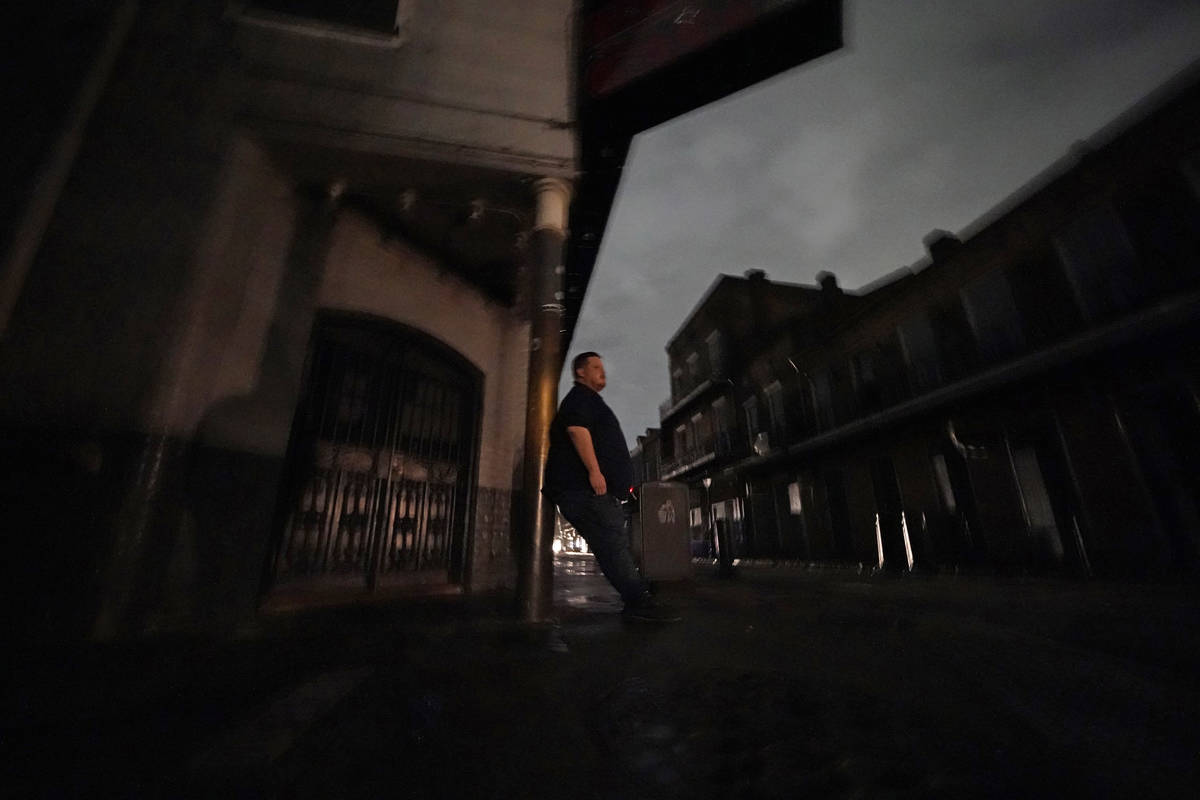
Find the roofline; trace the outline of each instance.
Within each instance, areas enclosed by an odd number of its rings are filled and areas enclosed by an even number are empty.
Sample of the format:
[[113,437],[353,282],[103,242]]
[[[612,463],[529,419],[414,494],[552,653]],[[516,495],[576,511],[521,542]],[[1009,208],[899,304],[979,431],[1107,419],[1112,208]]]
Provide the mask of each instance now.
[[902,266],[888,273],[865,284],[852,292],[846,292],[860,296],[866,296],[874,292],[888,287],[916,274],[911,267],[906,266]]
[[[669,352],[671,347],[692,321],[699,311],[711,298],[716,291],[718,286],[727,280],[734,280],[744,283],[750,283],[750,278],[724,273],[718,273],[716,277],[696,303],[672,336],[668,339],[664,349]],[[782,287],[786,289],[800,289],[810,291],[821,292],[820,286],[807,284],[771,280],[765,277],[762,279],[766,281],[773,287]]]
[[[1089,135],[1077,140],[1069,149],[1001,200],[953,234],[965,246],[977,237],[1070,174],[1088,157],[1117,144],[1138,126],[1151,120],[1155,115],[1165,112],[1188,92],[1200,90],[1200,58],[1186,66]],[[906,268],[913,274],[920,273],[934,264],[927,253]],[[898,270],[867,285],[878,289],[877,284],[900,272]]]
[[718,273],[716,277],[710,284],[701,297],[694,305],[690,312],[686,315],[683,321],[672,336],[668,340],[664,348],[669,351],[672,344],[676,341],[699,311],[715,292],[718,285],[728,278],[735,277],[724,273]]

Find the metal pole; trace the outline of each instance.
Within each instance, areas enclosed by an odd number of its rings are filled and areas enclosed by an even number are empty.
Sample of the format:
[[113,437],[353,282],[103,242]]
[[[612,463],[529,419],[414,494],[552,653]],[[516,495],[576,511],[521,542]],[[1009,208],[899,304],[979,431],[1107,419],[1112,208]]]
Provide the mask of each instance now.
[[530,307],[531,323],[522,490],[522,529],[519,533],[517,601],[522,622],[540,622],[548,619],[553,603],[553,557],[554,507],[540,492],[549,445],[549,427],[556,410],[558,382],[563,360],[563,257],[570,189],[562,180],[546,178],[536,182],[536,219],[530,243]]

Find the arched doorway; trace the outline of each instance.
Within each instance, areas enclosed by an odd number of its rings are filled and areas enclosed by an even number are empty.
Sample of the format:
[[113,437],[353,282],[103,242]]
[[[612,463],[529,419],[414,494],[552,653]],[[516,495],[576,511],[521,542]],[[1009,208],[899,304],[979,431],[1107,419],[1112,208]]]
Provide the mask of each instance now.
[[278,534],[268,567],[271,596],[359,594],[394,587],[444,587],[462,583],[465,574],[477,456],[482,387],[482,374],[460,355],[429,336],[398,324],[373,318],[328,312],[318,315],[309,351],[304,388],[293,425],[285,480],[280,501]]

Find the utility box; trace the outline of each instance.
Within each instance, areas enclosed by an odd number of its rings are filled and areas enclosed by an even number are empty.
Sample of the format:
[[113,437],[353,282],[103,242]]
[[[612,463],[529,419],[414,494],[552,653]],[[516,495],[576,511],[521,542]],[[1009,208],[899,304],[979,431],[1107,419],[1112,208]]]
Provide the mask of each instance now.
[[644,577],[649,580],[681,580],[693,578],[693,570],[690,548],[689,505],[689,492],[687,484],[670,482],[652,482],[641,485],[639,509],[632,517],[632,550]]

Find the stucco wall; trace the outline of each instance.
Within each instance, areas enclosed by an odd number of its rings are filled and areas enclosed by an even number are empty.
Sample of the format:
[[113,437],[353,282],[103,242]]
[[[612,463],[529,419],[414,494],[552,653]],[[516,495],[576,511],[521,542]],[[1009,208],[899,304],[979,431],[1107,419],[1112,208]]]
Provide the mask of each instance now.
[[[275,315],[288,252],[294,232],[298,198],[295,185],[274,170],[260,146],[242,137],[229,150],[220,174],[216,197],[194,257],[187,294],[180,305],[166,372],[158,388],[156,406],[165,427],[173,436],[192,437],[214,405],[259,390],[267,332]],[[291,416],[285,412],[286,426],[250,427],[212,432],[224,447],[282,457]]]
[[362,218],[350,213],[341,215],[333,231],[318,300],[320,307],[371,314],[396,321],[434,336],[464,356],[483,373],[483,402],[476,499],[467,581],[472,591],[499,585],[511,585],[515,573],[510,539],[513,489],[518,488],[524,435],[526,376],[528,360],[528,325],[516,313],[487,300],[479,291],[443,270],[433,261],[398,240],[383,240],[375,227]]
[[[264,390],[260,382],[267,336],[276,308],[295,222],[297,199],[295,188],[274,171],[262,152],[250,141],[240,141],[222,173],[219,199],[209,220],[180,316],[182,330],[172,350],[171,372],[159,388],[159,402],[172,435],[191,436],[217,403]],[[435,337],[462,354],[485,375],[479,483],[493,488],[511,488],[523,435],[528,323],[402,242],[383,239],[377,227],[351,211],[339,211],[331,232],[313,303],[314,307],[367,313],[405,324]],[[208,432],[217,444],[272,456],[283,456],[292,409],[283,409],[280,417]],[[292,362],[303,359],[303,351],[289,356]]]
[[571,17],[574,4],[568,0],[530,0],[520,3],[493,3],[480,0],[411,0],[399,37],[392,43],[371,44],[321,34],[320,26],[269,27],[250,14],[234,14],[235,44],[243,68],[232,78],[242,114],[272,127],[315,138],[356,136],[362,147],[414,155],[453,154],[451,161],[509,167],[520,164],[541,174],[570,174],[575,142],[569,126]]
[[[570,1],[555,0],[516,4],[414,0],[411,30],[399,48],[379,49],[246,26],[225,0],[189,3],[141,3],[126,44],[103,90],[27,275],[13,290],[17,301],[0,335],[0,448],[4,505],[20,538],[5,587],[25,605],[37,598],[27,620],[62,635],[143,630],[183,619],[218,628],[254,609],[314,312],[321,306],[372,313],[422,329],[465,355],[486,377],[478,485],[488,499],[487,530],[503,540],[522,448],[528,329],[515,315],[402,245],[382,242],[377,230],[279,164],[261,143],[292,115],[294,138],[338,149],[380,152],[374,144],[432,138],[416,155],[452,165],[469,178],[481,152],[512,171],[539,175],[572,172],[573,134],[567,126]],[[489,547],[500,558],[510,553],[506,541]]]
[[439,270],[437,264],[396,240],[382,241],[378,230],[365,220],[349,213],[341,215],[334,229],[318,298],[319,307],[367,313],[400,322],[429,334],[458,351],[484,374],[484,395],[478,484],[494,488],[512,488],[514,453],[520,449],[523,435],[528,328],[513,312],[485,299],[481,293],[448,273]]

